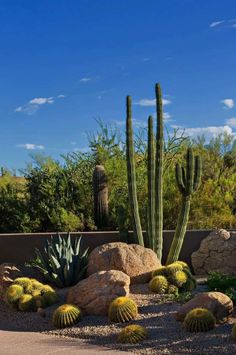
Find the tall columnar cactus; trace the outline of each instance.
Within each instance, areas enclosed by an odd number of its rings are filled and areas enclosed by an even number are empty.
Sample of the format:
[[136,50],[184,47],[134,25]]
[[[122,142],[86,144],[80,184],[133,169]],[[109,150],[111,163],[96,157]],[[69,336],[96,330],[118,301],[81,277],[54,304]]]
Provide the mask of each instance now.
[[156,226],[156,235],[154,249],[156,252],[159,259],[161,260],[162,256],[163,234],[163,166],[164,144],[163,121],[162,98],[161,88],[159,84],[156,84],[155,88],[156,96],[157,123],[156,144],[156,175],[155,179],[156,191],[156,208],[155,212]]
[[134,239],[137,244],[144,245],[143,235],[139,213],[137,194],[136,178],[135,159],[132,122],[132,100],[130,96],[127,96],[126,105],[127,110],[126,127],[126,148],[127,166],[128,188],[129,198],[131,210],[131,214],[134,234]]
[[[147,232],[145,242],[145,246],[152,248],[156,253],[160,260],[162,256],[163,228],[163,212],[162,189],[163,163],[164,140],[163,129],[163,121],[162,102],[161,89],[159,84],[156,84],[155,90],[156,96],[157,120],[157,127],[156,140],[153,131],[153,118],[150,116],[148,120],[148,194],[147,217]],[[133,137],[131,102],[131,97],[127,96],[127,101],[126,140],[127,154],[127,164],[128,186],[129,195],[134,234],[137,244],[144,245],[142,230],[141,226],[138,206],[136,180],[135,169],[135,157]]]
[[104,167],[101,165],[96,165],[93,175],[93,180],[94,202],[94,214],[95,224],[99,230],[107,226],[108,218],[108,189],[107,178],[106,176]]
[[202,164],[200,156],[196,156],[194,159],[192,148],[188,148],[187,152],[186,163],[186,170],[178,164],[176,164],[176,180],[178,188],[182,196],[182,201],[181,208],[178,219],[177,226],[175,233],[168,256],[167,260],[167,264],[177,261],[181,250],[185,235],[189,216],[190,207],[191,199],[192,195],[196,192],[199,187],[201,179]]

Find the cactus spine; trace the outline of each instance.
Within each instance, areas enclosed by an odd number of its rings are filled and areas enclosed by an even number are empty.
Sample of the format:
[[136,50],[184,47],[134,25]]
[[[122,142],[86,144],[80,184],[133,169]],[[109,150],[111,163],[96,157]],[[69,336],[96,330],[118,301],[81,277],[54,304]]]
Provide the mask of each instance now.
[[[162,189],[163,163],[164,140],[163,131],[163,119],[162,104],[161,89],[159,84],[156,84],[155,90],[156,94],[157,122],[156,145],[153,129],[153,119],[150,115],[148,122],[148,193],[147,220],[147,233],[145,241],[146,246],[153,249],[157,254],[158,258],[161,259],[162,255],[163,229],[163,212]],[[134,148],[132,122],[131,99],[128,95],[127,100],[126,140],[127,154],[127,164],[128,186],[132,218],[133,222],[134,234],[137,243],[144,245],[143,237],[138,207],[135,169]]]
[[175,233],[168,256],[167,260],[167,264],[177,261],[179,256],[184,239],[186,231],[189,215],[190,208],[191,198],[194,192],[196,192],[200,184],[201,178],[201,159],[199,155],[194,158],[192,148],[188,148],[187,152],[186,163],[186,170],[178,164],[176,164],[176,180],[178,188],[182,196],[182,201],[181,208],[178,219],[177,226]]
[[94,201],[94,214],[95,224],[99,230],[107,226],[108,218],[108,191],[107,178],[106,176],[104,167],[101,165],[96,165],[93,175],[93,179]]
[[132,117],[132,100],[130,96],[127,96],[126,105],[127,110],[126,127],[126,146],[127,168],[128,186],[129,198],[131,210],[131,214],[134,233],[134,239],[137,244],[144,245],[143,235],[139,213],[137,194],[136,179],[135,159],[134,144],[133,138]]

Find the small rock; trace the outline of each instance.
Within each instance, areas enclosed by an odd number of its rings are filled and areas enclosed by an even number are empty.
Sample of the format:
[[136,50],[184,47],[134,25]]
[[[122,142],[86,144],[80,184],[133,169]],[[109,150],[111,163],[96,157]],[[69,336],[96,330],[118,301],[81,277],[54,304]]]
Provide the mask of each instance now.
[[192,299],[185,304],[181,306],[175,315],[176,321],[183,321],[187,313],[193,309],[200,307],[205,308],[212,312],[216,319],[217,323],[223,323],[227,321],[228,317],[232,314],[233,310],[233,303],[231,299],[226,295],[220,292],[206,292],[198,294]]
[[83,280],[73,287],[69,289],[67,296],[67,303],[72,303],[79,307],[84,313],[94,315],[107,315],[109,306],[111,302],[116,298],[120,296],[129,296],[129,291],[130,279],[127,275],[120,271],[114,270],[108,271],[101,271],[93,274],[86,279]]
[[161,264],[157,257],[156,253],[150,249],[134,244],[129,244],[118,242],[104,244],[96,248],[90,253],[87,272],[87,275],[91,275],[96,272],[100,271],[117,270],[121,271],[130,276],[131,280],[131,284],[140,283],[146,283],[150,281],[151,276],[151,272],[161,266]]

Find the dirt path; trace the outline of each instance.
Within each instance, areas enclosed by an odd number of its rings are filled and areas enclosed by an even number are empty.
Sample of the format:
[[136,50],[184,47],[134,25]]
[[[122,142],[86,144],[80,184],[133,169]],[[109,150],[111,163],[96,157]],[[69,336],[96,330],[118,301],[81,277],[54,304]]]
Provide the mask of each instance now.
[[0,331],[0,355],[49,355],[53,354],[60,355],[80,355],[124,355],[129,353],[115,351],[107,348],[86,344],[82,341],[78,339],[60,338],[33,332],[24,332],[4,331]]

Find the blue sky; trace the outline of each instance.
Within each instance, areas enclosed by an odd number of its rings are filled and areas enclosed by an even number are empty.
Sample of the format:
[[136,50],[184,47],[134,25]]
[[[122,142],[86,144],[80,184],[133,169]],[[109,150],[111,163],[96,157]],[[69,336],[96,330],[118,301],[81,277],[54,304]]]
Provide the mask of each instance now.
[[127,94],[132,95],[134,104],[134,117],[137,126],[147,119],[148,115],[153,113],[154,84],[159,81],[163,88],[166,122],[169,128],[177,126],[185,127],[191,136],[206,133],[208,137],[223,131],[236,135],[236,0],[59,0],[1,0],[0,5],[0,83],[0,165],[10,168],[23,168],[30,159],[29,154],[39,152],[57,157],[75,149],[85,149],[88,145],[85,133],[96,129],[95,118],[101,117],[107,123],[117,123],[122,129],[125,116],[125,98]]

